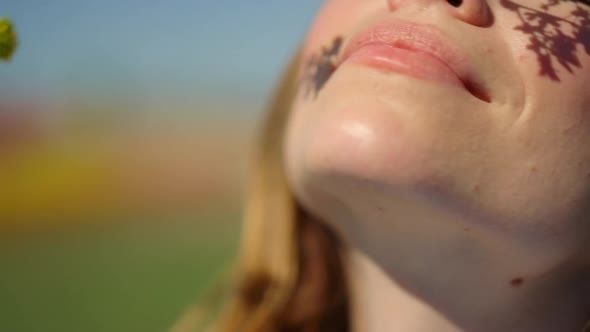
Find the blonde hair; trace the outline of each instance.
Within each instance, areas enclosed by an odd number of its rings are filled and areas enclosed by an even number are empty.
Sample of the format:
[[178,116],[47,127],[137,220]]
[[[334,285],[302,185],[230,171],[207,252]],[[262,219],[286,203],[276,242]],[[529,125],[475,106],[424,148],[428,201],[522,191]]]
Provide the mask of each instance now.
[[[319,221],[311,217],[298,203],[290,189],[286,179],[283,155],[285,133],[289,112],[297,91],[298,69],[302,58],[298,55],[294,57],[284,74],[270,103],[255,146],[252,171],[246,203],[240,251],[231,289],[220,314],[207,332],[311,332],[348,331],[348,296],[342,261],[342,247],[337,237]],[[172,331],[185,332],[191,330],[185,325],[193,325],[189,316]]]

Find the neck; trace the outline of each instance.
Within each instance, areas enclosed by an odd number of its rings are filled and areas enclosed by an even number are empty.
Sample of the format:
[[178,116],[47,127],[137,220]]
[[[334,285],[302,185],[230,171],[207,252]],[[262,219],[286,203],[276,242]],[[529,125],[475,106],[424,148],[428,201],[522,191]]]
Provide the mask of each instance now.
[[436,331],[443,332],[468,331],[489,332],[543,332],[582,331],[586,321],[590,318],[588,290],[588,278],[584,278],[579,270],[556,271],[534,281],[521,284],[517,279],[512,284],[500,288],[488,278],[480,273],[471,273],[463,268],[460,273],[450,273],[433,268],[422,281],[430,283],[429,287],[420,287],[419,296],[395,280],[396,271],[385,271],[378,266],[368,257],[353,248],[346,255],[345,263],[349,281],[351,300],[351,316],[352,332],[384,332],[389,331],[422,332]]

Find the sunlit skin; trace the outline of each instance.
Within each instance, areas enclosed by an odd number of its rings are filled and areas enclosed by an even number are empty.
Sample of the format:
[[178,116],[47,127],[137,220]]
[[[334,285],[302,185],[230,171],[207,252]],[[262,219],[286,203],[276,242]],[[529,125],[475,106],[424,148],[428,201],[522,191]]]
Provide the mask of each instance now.
[[[465,0],[457,7],[444,0],[328,0],[315,20],[303,49],[302,84],[289,120],[286,155],[288,177],[297,197],[311,212],[343,237],[351,252],[347,262],[351,283],[353,332],[398,331],[475,331],[480,332],[579,331],[590,318],[590,150],[590,37],[589,28],[590,6],[583,1],[533,0]],[[483,100],[458,87],[353,63],[339,65],[338,58],[351,38],[372,25],[397,19],[437,28],[460,50],[475,69],[490,100]],[[343,38],[338,54],[327,54],[338,38]]]

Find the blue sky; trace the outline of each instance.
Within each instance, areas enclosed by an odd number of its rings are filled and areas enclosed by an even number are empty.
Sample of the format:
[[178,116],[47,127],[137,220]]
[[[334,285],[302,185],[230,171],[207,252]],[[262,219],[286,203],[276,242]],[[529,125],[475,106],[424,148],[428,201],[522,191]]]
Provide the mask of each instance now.
[[255,98],[266,95],[279,71],[305,34],[322,1],[224,0],[168,0],[164,1],[132,0],[55,0],[51,1],[31,0],[0,0],[0,16],[10,16],[14,21],[20,36],[20,46],[11,64],[0,63],[0,95],[37,95],[62,96],[97,94],[120,94],[139,97],[157,94],[174,95],[195,99],[217,97],[224,91],[238,97],[242,96]]

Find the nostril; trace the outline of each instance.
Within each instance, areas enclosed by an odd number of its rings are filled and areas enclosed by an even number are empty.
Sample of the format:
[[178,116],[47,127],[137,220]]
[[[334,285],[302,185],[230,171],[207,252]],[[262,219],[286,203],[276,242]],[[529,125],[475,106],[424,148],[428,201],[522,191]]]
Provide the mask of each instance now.
[[450,4],[454,7],[458,7],[461,6],[461,5],[463,1],[461,0],[447,0],[449,4]]

